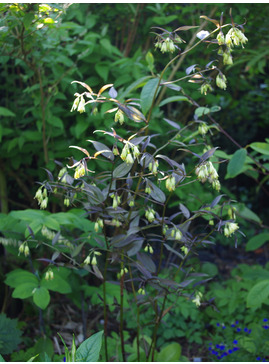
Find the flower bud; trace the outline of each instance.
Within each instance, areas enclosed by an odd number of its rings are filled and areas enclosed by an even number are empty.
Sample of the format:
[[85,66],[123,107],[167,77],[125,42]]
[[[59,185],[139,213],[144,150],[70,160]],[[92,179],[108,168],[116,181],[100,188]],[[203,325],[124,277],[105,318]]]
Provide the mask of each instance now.
[[18,251],[19,249],[19,254],[24,253],[24,246],[25,244],[24,243],[20,245]]
[[217,38],[216,36],[219,45],[221,45],[225,44],[225,37],[223,33],[221,31],[219,34],[218,32]]
[[219,73],[216,78],[216,85],[220,88],[224,89],[224,91],[227,87],[227,80],[225,76],[225,75]]
[[85,259],[83,263],[86,265],[89,265],[91,261],[90,256],[89,254]]
[[128,153],[125,161],[127,165],[128,164],[133,164],[134,162],[133,158],[131,154],[132,153]]
[[124,120],[124,114],[122,110],[118,109],[115,115],[115,119],[114,119],[116,123],[119,122],[121,126],[122,124],[123,126]]
[[86,172],[85,167],[83,163],[80,163],[78,167],[75,170],[74,178],[76,179],[80,178],[84,176]]
[[145,290],[143,288],[139,288],[138,290],[138,294],[145,295]]
[[180,241],[182,238],[182,234],[180,230],[178,229],[176,229],[175,236],[175,240],[176,240]]
[[166,187],[169,192],[171,192],[175,190],[176,181],[174,176],[169,176],[166,180]]
[[30,252],[28,244],[25,244],[24,251],[24,253],[25,257],[29,256]]
[[75,99],[71,109],[71,112],[75,111],[77,108],[79,104],[80,98],[80,96],[77,96],[79,97],[75,97],[77,98]]
[[83,96],[81,96],[79,104],[77,110],[80,114],[81,113],[85,112],[85,100]]
[[91,261],[91,265],[97,265],[97,260],[95,256],[93,256]]
[[103,228],[104,227],[104,223],[103,219],[99,218],[98,217],[97,222],[100,228]]
[[137,146],[135,146],[131,149],[133,149],[133,152],[134,158],[138,158],[140,154],[140,152]]
[[198,132],[203,136],[207,133],[209,129],[206,123],[200,123],[198,128]]
[[40,207],[40,209],[46,209],[47,207],[48,202],[48,198],[46,198],[41,202]]
[[125,144],[125,145],[120,156],[123,161],[125,161],[127,157],[127,156],[129,153],[129,148],[128,144]]
[[70,203],[70,199],[69,198],[65,198],[64,201],[64,205],[68,207],[69,207]]
[[233,58],[232,60],[231,52],[229,51],[225,51],[223,54],[223,64],[225,65],[229,65],[233,64]]
[[202,94],[207,95],[208,91],[213,91],[213,89],[211,85],[207,83],[203,83],[205,84],[202,84],[200,89],[201,93]]
[[99,229],[99,226],[98,222],[95,222],[94,227],[95,232],[98,233]]

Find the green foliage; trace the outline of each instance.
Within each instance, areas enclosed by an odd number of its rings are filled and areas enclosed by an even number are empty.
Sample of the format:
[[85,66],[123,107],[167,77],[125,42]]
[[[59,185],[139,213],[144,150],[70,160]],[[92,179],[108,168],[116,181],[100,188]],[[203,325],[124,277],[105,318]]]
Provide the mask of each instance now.
[[15,350],[16,350],[18,346],[21,342],[21,337],[22,333],[17,327],[18,322],[16,319],[12,319],[8,318],[5,314],[1,313],[0,316],[0,351],[1,355],[6,355],[11,353]]

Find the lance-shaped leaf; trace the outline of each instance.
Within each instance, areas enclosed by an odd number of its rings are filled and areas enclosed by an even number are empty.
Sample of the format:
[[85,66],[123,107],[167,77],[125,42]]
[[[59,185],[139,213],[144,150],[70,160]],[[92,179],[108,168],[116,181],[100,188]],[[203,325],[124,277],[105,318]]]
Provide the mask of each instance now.
[[90,158],[90,155],[88,151],[84,148],[82,148],[78,146],[69,146],[69,148],[74,148],[79,150],[85,154]]
[[96,141],[88,140],[86,141],[93,143],[94,146],[97,151],[105,157],[113,161],[114,159],[114,155],[112,151],[104,144]]
[[133,165],[134,164],[128,164],[124,162],[118,166],[117,166],[113,172],[113,178],[121,178],[127,175],[131,169]]
[[158,78],[154,78],[154,79],[149,80],[142,89],[140,97],[141,101],[141,105],[143,113],[146,114],[150,109],[154,100],[154,96],[157,96],[157,88],[159,83],[159,79]]
[[198,26],[182,26],[178,28],[173,32],[176,32],[182,30],[182,31],[191,29],[200,27]]
[[71,84],[76,83],[80,84],[81,85],[85,88],[91,93],[89,94],[93,94],[93,92],[90,86],[89,87],[86,83],[78,81],[72,81]]
[[144,253],[138,253],[137,256],[138,262],[143,264],[144,267],[148,267],[146,268],[152,273],[156,272],[156,267],[153,261],[150,256]]
[[179,258],[184,259],[183,255],[178,252],[167,244],[164,244],[164,245],[166,248],[168,250],[179,257]]
[[219,147],[214,147],[216,148],[213,148],[203,154],[200,158],[200,160],[201,158],[200,163],[206,162],[205,161],[208,159],[213,156],[213,155],[218,148]]
[[166,197],[163,191],[152,182],[151,180],[147,179],[146,178],[147,183],[151,190],[150,195],[150,197],[156,201],[161,203],[165,203],[166,199]]
[[135,107],[123,105],[124,104],[117,103],[118,107],[125,113],[127,117],[134,121],[139,123],[142,122],[146,122],[145,116],[137,109]]
[[219,28],[219,21],[218,21],[214,19],[209,18],[206,16],[203,15],[199,17],[202,18],[213,23]]
[[112,87],[114,85],[112,84],[107,84],[103,86],[102,86],[100,90],[98,92],[97,96],[100,96],[102,93],[103,92],[107,89]]

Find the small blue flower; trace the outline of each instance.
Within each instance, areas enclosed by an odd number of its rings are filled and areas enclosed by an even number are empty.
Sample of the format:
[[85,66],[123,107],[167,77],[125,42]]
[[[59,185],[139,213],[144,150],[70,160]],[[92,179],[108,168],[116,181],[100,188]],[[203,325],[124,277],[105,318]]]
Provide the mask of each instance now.
[[66,362],[66,357],[64,355],[63,362]]
[[231,327],[235,327],[235,324],[231,324]]
[[266,318],[262,320],[264,321],[262,322],[268,322],[268,319]]
[[241,328],[237,328],[236,331],[239,332],[241,331]]
[[248,333],[249,335],[252,331],[250,328],[248,331]]
[[224,325],[223,324],[222,329],[226,329],[226,326]]
[[264,325],[263,328],[267,330],[269,327],[268,325]]
[[244,329],[244,332],[248,332],[248,328],[246,326]]
[[221,345],[219,346],[220,350],[224,350],[225,349],[225,345]]
[[238,319],[235,323],[237,326],[239,323]]
[[234,351],[238,351],[240,349],[238,347],[234,347],[233,350]]
[[226,352],[224,352],[223,355],[226,356],[229,354]]
[[260,361],[262,359],[259,357],[257,357],[256,360]]
[[229,349],[228,352],[230,354],[232,354],[233,350],[231,349]]
[[218,360],[219,359],[223,358],[221,356],[217,356]]
[[219,327],[220,325],[220,323],[217,323],[216,326]]
[[216,344],[216,348],[220,348],[220,345],[218,344]]
[[233,343],[233,344],[237,344],[238,342],[238,340],[234,340]]

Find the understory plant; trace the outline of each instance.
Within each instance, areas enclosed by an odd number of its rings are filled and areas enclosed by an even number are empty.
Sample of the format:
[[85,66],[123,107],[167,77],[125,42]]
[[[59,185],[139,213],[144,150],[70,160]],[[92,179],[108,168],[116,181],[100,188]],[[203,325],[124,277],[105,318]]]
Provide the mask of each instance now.
[[[82,140],[82,146],[72,145],[79,158],[71,158],[67,166],[62,165],[56,180],[48,170],[49,179],[40,184],[35,197],[42,209],[46,209],[52,196],[62,197],[67,207],[83,207],[85,216],[94,224],[95,233],[78,244],[74,239],[72,247],[65,246],[64,261],[69,259],[74,268],[83,269],[99,279],[103,306],[104,354],[103,360],[107,361],[111,359],[108,346],[109,324],[112,310],[108,304],[108,286],[113,285],[119,294],[116,308],[120,341],[121,360],[127,361],[129,353],[135,361],[164,361],[168,352],[175,351],[173,361],[179,361],[181,354],[176,336],[168,349],[164,347],[160,353],[157,343],[160,327],[164,328],[166,317],[172,313],[178,303],[187,304],[198,310],[203,300],[203,286],[210,277],[205,273],[196,272],[193,258],[198,251],[214,243],[217,234],[222,234],[227,238],[236,237],[240,232],[233,203],[226,195],[222,194],[218,171],[219,163],[226,161],[214,155],[217,148],[212,145],[212,136],[220,130],[218,125],[210,115],[220,110],[219,106],[201,107],[185,92],[182,85],[186,81],[199,85],[201,93],[205,95],[215,89],[223,91],[227,88],[228,80],[220,64],[229,65],[233,62],[232,53],[238,46],[242,46],[247,42],[242,25],[235,24],[231,15],[231,23],[223,24],[222,15],[220,21],[201,16],[215,27],[210,31],[204,30],[197,32],[197,42],[191,47],[185,47],[184,33],[197,26],[182,26],[172,31],[154,26],[155,50],[168,57],[168,62],[161,72],[157,69],[152,51],[147,53],[146,58],[150,74],[141,81],[129,87],[120,95],[112,84],[106,84],[98,91],[94,91],[91,86],[82,81],[72,81],[72,87],[77,87],[71,112],[96,114],[106,106],[103,118],[111,118],[111,128],[107,130],[101,125],[87,141],[88,148]],[[189,103],[192,113],[190,120],[183,126],[179,115],[176,121],[165,118],[166,108],[174,101]],[[210,46],[215,58],[208,64],[187,65],[187,55],[196,47]],[[128,308],[128,301],[135,301],[135,335],[132,339],[134,351],[130,350],[126,331],[125,312]],[[172,81],[166,81],[168,71],[183,55],[186,66],[186,76]],[[20,246],[20,254],[31,255],[28,243],[35,242],[34,233],[30,231],[29,239]],[[150,312],[149,322],[140,322],[140,312],[145,309]],[[164,87],[171,93],[159,103],[157,98]],[[54,265],[62,264],[60,253],[47,261]],[[54,234],[51,241],[54,247],[61,235]],[[161,126],[165,132],[155,133],[155,125]],[[136,94],[142,87],[139,97],[126,98],[132,93]],[[169,274],[163,276],[164,269],[169,270]],[[53,276],[48,276],[45,280],[53,280]],[[143,330],[147,325],[146,336]]]

